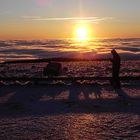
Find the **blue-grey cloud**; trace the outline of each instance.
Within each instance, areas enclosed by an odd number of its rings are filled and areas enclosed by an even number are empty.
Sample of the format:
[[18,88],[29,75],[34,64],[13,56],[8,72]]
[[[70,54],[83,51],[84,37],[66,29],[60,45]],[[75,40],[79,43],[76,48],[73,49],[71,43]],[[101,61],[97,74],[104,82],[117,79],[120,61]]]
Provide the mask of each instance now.
[[134,52],[135,53],[140,52],[140,48],[132,47],[119,47],[115,48],[118,49],[126,51]]

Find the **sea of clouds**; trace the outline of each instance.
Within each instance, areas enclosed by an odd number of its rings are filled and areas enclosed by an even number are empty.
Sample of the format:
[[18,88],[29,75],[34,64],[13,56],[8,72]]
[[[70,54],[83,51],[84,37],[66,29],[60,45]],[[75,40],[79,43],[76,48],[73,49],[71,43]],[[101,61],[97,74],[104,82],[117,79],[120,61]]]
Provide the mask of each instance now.
[[43,58],[65,57],[68,58],[80,58],[105,59],[111,57],[110,51],[115,48],[124,60],[128,59],[129,60],[140,60],[140,38],[129,38],[123,39],[117,38],[119,39],[95,39],[87,41],[76,41],[71,39],[57,40],[1,40],[0,43],[0,59],[1,61],[10,60],[26,59]]

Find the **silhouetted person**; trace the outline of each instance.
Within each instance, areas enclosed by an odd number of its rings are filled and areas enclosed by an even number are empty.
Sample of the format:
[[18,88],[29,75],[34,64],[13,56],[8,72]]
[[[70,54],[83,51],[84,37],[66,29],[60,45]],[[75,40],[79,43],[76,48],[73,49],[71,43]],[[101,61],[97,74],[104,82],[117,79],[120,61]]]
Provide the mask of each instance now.
[[114,58],[110,59],[112,63],[112,78],[111,82],[112,86],[116,88],[120,88],[120,79],[119,79],[120,65],[121,59],[119,55],[114,48],[111,52],[113,56],[113,57]]

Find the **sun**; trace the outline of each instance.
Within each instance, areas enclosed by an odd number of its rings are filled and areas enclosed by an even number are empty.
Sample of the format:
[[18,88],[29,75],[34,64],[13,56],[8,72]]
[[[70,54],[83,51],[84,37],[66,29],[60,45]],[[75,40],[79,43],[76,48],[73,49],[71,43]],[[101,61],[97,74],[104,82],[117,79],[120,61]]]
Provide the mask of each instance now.
[[83,41],[87,40],[89,37],[89,31],[88,27],[84,26],[77,26],[75,30],[75,34],[76,40]]

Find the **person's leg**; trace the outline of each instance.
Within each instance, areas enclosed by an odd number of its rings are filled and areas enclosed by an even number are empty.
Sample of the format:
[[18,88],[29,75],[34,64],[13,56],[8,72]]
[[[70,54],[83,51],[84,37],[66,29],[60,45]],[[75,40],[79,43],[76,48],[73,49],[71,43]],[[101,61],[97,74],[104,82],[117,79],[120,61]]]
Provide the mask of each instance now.
[[119,73],[119,69],[116,69],[115,74],[115,78],[114,76],[115,81],[114,79],[115,85],[116,88],[120,88],[120,82]]

